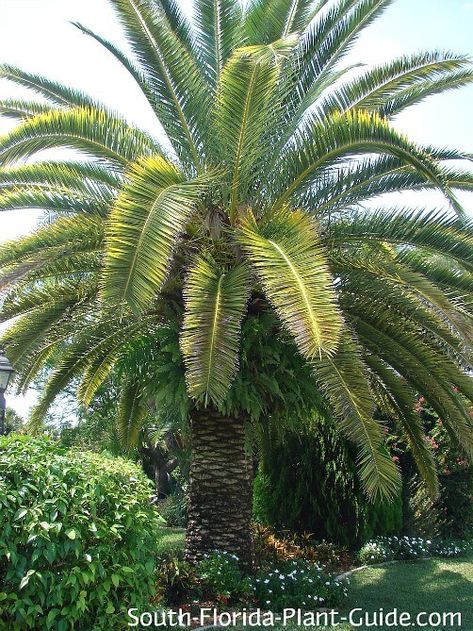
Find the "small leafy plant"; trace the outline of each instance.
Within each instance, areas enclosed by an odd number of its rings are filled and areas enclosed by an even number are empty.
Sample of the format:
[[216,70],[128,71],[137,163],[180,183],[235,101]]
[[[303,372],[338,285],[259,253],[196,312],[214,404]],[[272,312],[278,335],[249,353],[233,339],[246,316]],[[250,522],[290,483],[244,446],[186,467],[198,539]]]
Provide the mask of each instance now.
[[149,482],[138,467],[126,460],[93,453],[62,449],[48,440],[14,435],[0,440],[0,627],[15,631],[27,629],[66,631],[73,628],[103,630],[119,628],[129,607],[145,608],[155,590],[155,562],[149,551],[153,549],[160,518],[149,502],[152,490]]
[[237,556],[223,551],[215,551],[203,557],[197,567],[197,574],[204,592],[224,602],[231,600],[244,600],[248,598],[251,592],[251,580],[242,574],[238,564],[239,560]]
[[198,580],[195,567],[190,564],[178,556],[160,560],[157,570],[157,589],[156,600],[161,603],[168,605],[180,604],[181,599],[190,594],[193,590],[196,591],[198,586]]

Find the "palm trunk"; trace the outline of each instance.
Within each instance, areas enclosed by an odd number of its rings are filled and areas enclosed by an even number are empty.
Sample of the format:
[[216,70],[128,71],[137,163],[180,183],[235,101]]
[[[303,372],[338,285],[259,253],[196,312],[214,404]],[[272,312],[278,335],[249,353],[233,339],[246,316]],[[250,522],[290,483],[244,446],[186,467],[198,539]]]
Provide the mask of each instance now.
[[214,411],[206,410],[191,414],[191,443],[192,455],[189,479],[189,516],[186,545],[186,558],[191,561],[200,560],[204,554],[214,550],[223,550],[239,556],[241,568],[248,571],[252,569],[253,559],[252,539],[250,527],[252,504],[252,472],[251,459],[245,448],[245,424],[243,419],[225,417]]

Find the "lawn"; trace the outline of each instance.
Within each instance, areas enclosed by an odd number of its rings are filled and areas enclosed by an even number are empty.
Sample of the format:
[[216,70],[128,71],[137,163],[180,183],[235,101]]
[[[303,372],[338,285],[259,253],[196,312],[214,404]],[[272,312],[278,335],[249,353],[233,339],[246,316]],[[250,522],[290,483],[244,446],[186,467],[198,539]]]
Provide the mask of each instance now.
[[157,556],[161,558],[166,557],[171,557],[180,553],[184,549],[185,535],[185,530],[181,528],[163,527],[158,534],[157,543]]
[[[402,562],[380,568],[367,569],[353,575],[349,599],[343,607],[344,612],[361,606],[366,611],[376,611],[382,608],[386,611],[396,608],[400,611],[407,611],[416,616],[420,611],[433,612],[462,612],[462,627],[440,626],[435,629],[459,628],[465,631],[473,631],[473,554],[466,557],[454,560],[433,560],[413,562]],[[354,630],[352,625],[337,626],[340,631]],[[431,631],[432,627],[411,627],[425,629]],[[377,629],[394,628],[382,626]],[[369,627],[355,627],[364,630]]]

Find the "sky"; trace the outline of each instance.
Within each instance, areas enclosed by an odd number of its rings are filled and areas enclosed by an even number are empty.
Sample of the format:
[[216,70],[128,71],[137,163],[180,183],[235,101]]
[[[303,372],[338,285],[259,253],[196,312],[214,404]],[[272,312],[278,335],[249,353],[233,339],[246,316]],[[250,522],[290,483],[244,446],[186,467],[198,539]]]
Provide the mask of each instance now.
[[[0,63],[9,63],[79,88],[125,115],[130,121],[155,135],[159,135],[159,126],[149,106],[131,78],[115,59],[91,39],[72,26],[71,22],[78,21],[125,48],[126,42],[108,0],[0,0]],[[352,52],[350,60],[371,65],[387,61],[398,55],[432,49],[449,50],[473,56],[473,0],[396,0],[377,22],[364,33]],[[444,147],[452,147],[473,153],[473,86],[447,94],[436,96],[402,114],[395,122],[396,127],[416,141]],[[39,212],[29,211],[0,212],[0,243],[15,238],[32,230],[38,220]],[[8,396],[8,404],[25,417],[35,399],[35,393],[30,392],[24,397]],[[6,81],[0,79],[0,100],[24,96],[25,92]],[[439,199],[436,195],[423,193],[421,204],[439,205]],[[473,196],[461,196],[462,203],[473,213]],[[0,135],[9,131],[11,123],[0,118]],[[181,5],[190,10],[189,0],[182,0]]]

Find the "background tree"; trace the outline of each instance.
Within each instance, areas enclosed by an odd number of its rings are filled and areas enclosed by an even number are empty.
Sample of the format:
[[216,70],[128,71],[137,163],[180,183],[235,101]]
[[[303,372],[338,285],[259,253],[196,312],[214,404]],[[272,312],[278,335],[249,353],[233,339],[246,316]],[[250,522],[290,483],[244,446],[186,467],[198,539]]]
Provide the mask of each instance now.
[[[243,6],[226,0],[196,0],[192,22],[170,0],[112,0],[132,50],[130,57],[101,36],[77,25],[118,59],[137,82],[160,121],[169,149],[82,92],[10,66],[1,66],[0,75],[41,95],[44,101],[4,101],[0,111],[19,121],[11,133],[0,139],[0,209],[40,207],[50,214],[50,224],[0,250],[4,301],[1,320],[16,319],[3,337],[24,390],[51,355],[61,358],[30,421],[37,427],[57,394],[79,377],[78,397],[87,406],[112,369],[120,376],[120,421],[132,441],[144,422],[150,392],[166,408],[189,418],[192,448],[187,556],[193,560],[214,547],[241,554],[243,565],[251,565],[251,462],[245,447],[245,427],[259,412],[273,414],[274,391],[298,392],[300,375],[340,418],[339,428],[359,447],[358,466],[365,489],[373,497],[391,497],[399,485],[399,473],[384,445],[383,425],[373,418],[375,402],[397,417],[433,496],[437,493],[435,464],[419,418],[411,407],[413,389],[423,393],[471,457],[473,424],[466,408],[473,389],[464,369],[471,361],[471,272],[473,261],[472,222],[463,213],[452,191],[472,188],[472,176],[456,164],[467,157],[457,151],[418,146],[392,128],[391,118],[427,96],[472,82],[473,68],[464,56],[441,52],[417,53],[354,74],[345,57],[358,36],[391,3],[387,0],[253,0]],[[284,367],[287,356],[300,368],[278,380],[254,364],[251,348],[244,357],[239,340],[262,326],[268,326],[267,351],[275,340],[281,347],[278,360]],[[386,192],[438,188],[450,203],[446,210],[365,206],[367,201]],[[20,163],[41,150],[67,146],[88,159]],[[260,399],[250,398],[250,384],[256,384]]]

